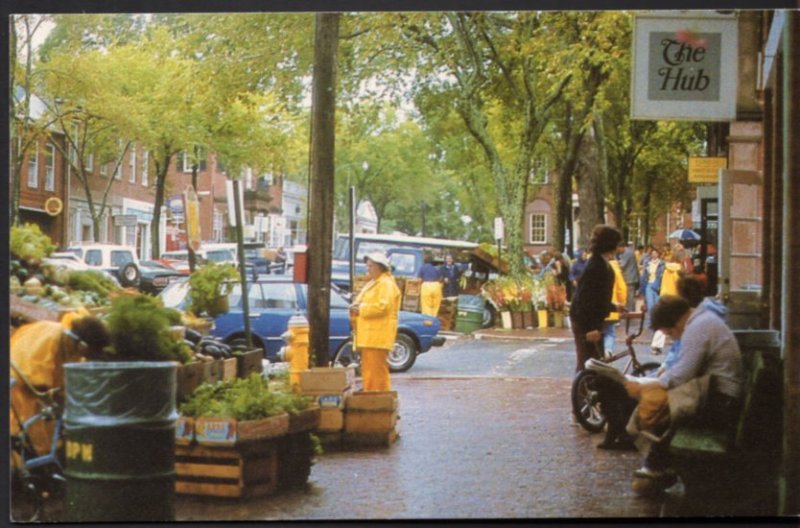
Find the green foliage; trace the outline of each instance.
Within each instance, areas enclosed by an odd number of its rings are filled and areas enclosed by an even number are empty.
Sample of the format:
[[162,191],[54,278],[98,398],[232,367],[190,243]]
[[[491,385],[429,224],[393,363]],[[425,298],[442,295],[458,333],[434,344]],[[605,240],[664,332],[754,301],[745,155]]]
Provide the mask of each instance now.
[[37,224],[26,223],[22,226],[12,226],[10,230],[10,250],[12,255],[25,262],[31,265],[38,265],[42,259],[48,256],[55,250],[55,246],[47,235],[43,234]]
[[243,421],[258,419],[285,413],[295,414],[307,408],[313,398],[292,392],[287,383],[279,382],[271,382],[254,372],[249,377],[223,381],[199,386],[185,403],[181,404],[180,411],[182,415],[190,417],[211,417],[230,418]]
[[227,296],[232,290],[234,283],[240,276],[232,264],[219,264],[211,262],[202,266],[192,273],[189,279],[190,290],[188,295],[189,303],[189,310],[196,315],[207,314],[210,318],[220,314],[220,299]]
[[67,285],[74,290],[80,290],[94,292],[106,298],[110,293],[120,289],[112,280],[102,273],[96,270],[78,270],[69,272],[67,279]]
[[112,345],[116,356],[121,360],[152,361],[177,361],[181,363],[187,362],[191,356],[187,346],[173,337],[170,330],[172,315],[158,298],[147,295],[124,295],[113,300],[107,319]]

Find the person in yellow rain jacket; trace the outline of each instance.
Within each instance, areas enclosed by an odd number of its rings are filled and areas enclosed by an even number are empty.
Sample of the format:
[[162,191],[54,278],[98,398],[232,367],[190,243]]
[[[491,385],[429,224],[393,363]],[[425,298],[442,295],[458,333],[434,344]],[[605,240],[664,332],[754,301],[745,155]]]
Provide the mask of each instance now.
[[673,251],[666,263],[664,269],[659,294],[660,296],[669,295],[678,295],[677,282],[684,270],[684,267],[681,261],[683,260],[683,255],[677,251]]
[[439,269],[433,264],[431,254],[425,254],[424,263],[418,272],[417,277],[422,280],[420,300],[421,304],[420,313],[437,318],[443,295],[443,287],[441,273]]
[[383,253],[377,252],[365,256],[369,281],[363,288],[349,309],[354,320],[354,337],[355,349],[360,353],[363,385],[364,391],[390,391],[391,387],[388,359],[389,352],[394,347],[397,331],[401,296],[400,291],[391,273],[389,260]]
[[[10,373],[14,381],[10,396],[10,431],[13,436],[21,430],[21,423],[39,411],[39,402],[29,386],[39,392],[51,392],[57,400],[63,400],[63,394],[56,391],[64,387],[64,363],[79,362],[101,356],[103,348],[110,344],[108,331],[102,321],[82,310],[65,315],[60,322],[48,321],[39,321],[22,326],[13,333],[10,340]],[[50,451],[54,424],[51,420],[33,423],[28,432],[33,447],[40,456]]]
[[[614,283],[611,298],[611,303],[615,305],[627,305],[627,294],[628,288],[618,258],[613,258],[608,261],[614,272]],[[603,342],[605,354],[608,355],[613,354],[616,337],[616,331],[619,324],[620,315],[618,311],[610,312],[603,325]],[[620,243],[617,248],[617,255],[621,254],[625,249],[625,243]]]

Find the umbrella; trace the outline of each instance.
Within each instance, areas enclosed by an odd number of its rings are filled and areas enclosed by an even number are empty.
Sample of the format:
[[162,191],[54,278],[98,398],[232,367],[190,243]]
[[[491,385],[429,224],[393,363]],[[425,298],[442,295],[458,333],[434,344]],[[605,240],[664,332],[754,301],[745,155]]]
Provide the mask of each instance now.
[[668,238],[673,239],[677,239],[683,241],[698,241],[702,238],[698,233],[690,229],[678,229],[670,234]]

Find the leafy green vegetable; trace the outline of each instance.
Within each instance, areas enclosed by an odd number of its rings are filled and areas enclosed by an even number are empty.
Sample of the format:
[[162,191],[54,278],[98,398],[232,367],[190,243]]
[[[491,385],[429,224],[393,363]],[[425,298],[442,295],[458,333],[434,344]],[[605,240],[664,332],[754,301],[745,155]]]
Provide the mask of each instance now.
[[10,230],[10,248],[11,254],[23,261],[31,265],[38,265],[42,259],[50,255],[56,248],[49,237],[42,233],[38,225],[29,223],[19,226],[12,226]]
[[204,384],[197,388],[187,401],[180,406],[181,415],[192,417],[211,417],[230,418],[243,421],[268,417],[284,413],[296,414],[300,411],[306,409],[312,400],[309,396],[293,393],[288,383],[270,382],[257,373],[252,373],[249,377],[217,382],[213,384]]
[[218,264],[211,262],[192,272],[189,280],[190,290],[188,295],[189,303],[189,311],[197,315],[204,313],[213,318],[226,310],[220,306],[220,298],[226,298],[232,289],[239,275],[234,266],[230,264]]
[[103,297],[107,297],[110,292],[119,290],[119,287],[109,278],[101,272],[94,270],[83,270],[79,271],[71,271],[67,279],[67,284],[71,289],[94,292]]
[[174,339],[171,334],[171,315],[159,299],[148,295],[129,296],[125,295],[113,300],[107,319],[113,348],[121,360],[158,361],[177,361],[184,363],[191,359],[189,348],[183,343]]

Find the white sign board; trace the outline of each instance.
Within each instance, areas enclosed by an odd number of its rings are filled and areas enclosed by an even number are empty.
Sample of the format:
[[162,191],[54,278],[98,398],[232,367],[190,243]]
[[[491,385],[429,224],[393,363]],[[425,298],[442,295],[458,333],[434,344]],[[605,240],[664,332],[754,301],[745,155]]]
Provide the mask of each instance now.
[[[233,181],[230,179],[226,179],[226,194],[228,210],[229,226],[235,226],[237,225],[235,213],[235,203],[233,189]],[[242,209],[244,208],[244,185],[241,180],[239,183],[239,195],[240,199],[239,202]]]
[[711,121],[728,121],[736,118],[736,103],[738,52],[738,25],[735,16],[703,11],[689,12],[665,12],[638,14],[634,17],[633,66],[631,80],[631,119],[661,119]]
[[495,217],[494,222],[494,236],[496,240],[502,240],[504,237],[504,225],[502,217]]

